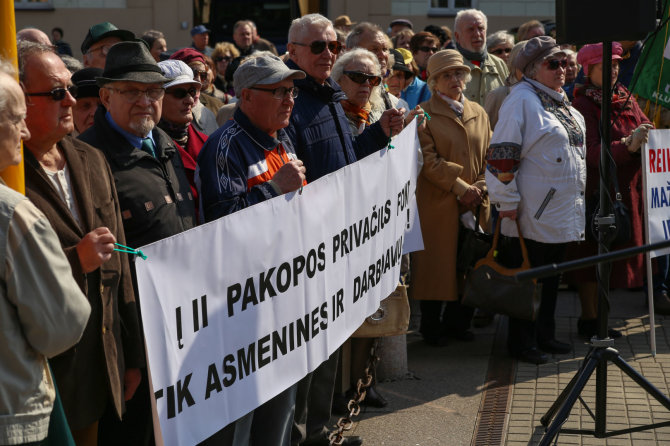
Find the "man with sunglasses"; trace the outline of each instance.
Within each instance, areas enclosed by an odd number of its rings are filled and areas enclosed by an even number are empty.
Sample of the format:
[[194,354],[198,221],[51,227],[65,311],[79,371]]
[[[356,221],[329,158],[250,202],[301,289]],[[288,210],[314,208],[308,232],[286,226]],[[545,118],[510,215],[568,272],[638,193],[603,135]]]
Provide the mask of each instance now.
[[201,87],[201,83],[195,80],[191,68],[180,60],[166,60],[158,63],[166,77],[170,80],[163,86],[166,90],[162,106],[162,114],[157,126],[168,134],[177,145],[191,188],[197,212],[198,194],[194,179],[196,167],[196,161],[202,147],[207,139],[207,135],[200,132],[191,125],[193,118],[192,110]]
[[76,87],[72,84],[69,71],[51,46],[22,41],[18,44],[20,75],[27,103],[26,125],[33,137],[26,143],[25,160],[26,196],[44,213],[57,234],[78,285],[87,297],[91,307],[91,315],[81,340],[73,349],[50,360],[58,386],[69,425],[78,445],[97,445],[98,423],[108,410],[114,417],[121,417],[124,410],[124,401],[132,397],[141,379],[140,368],[143,364],[142,343],[128,257],[113,251],[115,242],[125,244],[123,225],[113,177],[104,156],[92,147],[68,135],[74,130],[72,107],[75,103]]
[[[403,127],[403,112],[396,109],[386,110],[378,122],[371,125],[360,135],[354,138],[340,102],[346,98],[338,84],[330,78],[333,65],[342,47],[338,40],[331,21],[319,14],[308,14],[292,22],[288,36],[289,68],[304,71],[308,77],[294,81],[301,94],[296,100],[287,133],[295,148],[297,156],[305,163],[307,180],[312,181],[337,170],[383,148],[388,142],[390,136],[399,134]],[[300,382],[296,402],[296,415],[292,443],[317,444],[328,444],[327,427],[331,412],[332,402],[339,352],[337,351],[313,372],[309,374]],[[361,444],[362,440],[358,437],[345,437],[345,445]]]
[[457,49],[463,56],[465,63],[471,70],[471,80],[466,86],[464,94],[467,99],[476,102],[483,107],[488,93],[499,87],[504,85],[505,80],[510,73],[504,61],[500,58],[487,52],[486,41],[487,19],[483,12],[475,9],[460,10],[456,16],[454,26],[454,41]]
[[[122,219],[128,246],[139,247],[195,227],[195,203],[178,149],[170,137],[156,126],[161,116],[164,84],[168,81],[143,42],[118,42],[109,51],[102,76],[97,78],[103,107],[99,107],[94,118],[94,125],[78,137],[100,150],[108,161],[116,183]],[[123,422],[109,415],[103,419],[104,437],[100,435],[100,444],[118,445],[122,444],[139,445],[152,444],[152,417],[145,369],[142,369],[143,380],[134,398],[128,402]]]
[[103,22],[90,27],[84,40],[81,46],[81,51],[83,55],[83,62],[85,67],[94,67],[104,69],[107,55],[112,45],[122,41],[130,41],[135,39],[135,35],[131,31],[123,30],[118,28],[110,22]]

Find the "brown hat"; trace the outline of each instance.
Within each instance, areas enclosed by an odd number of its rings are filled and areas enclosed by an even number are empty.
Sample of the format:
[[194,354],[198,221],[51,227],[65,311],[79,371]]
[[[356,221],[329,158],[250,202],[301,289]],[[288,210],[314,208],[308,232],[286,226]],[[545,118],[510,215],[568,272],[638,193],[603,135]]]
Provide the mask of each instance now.
[[528,68],[532,66],[533,63],[539,60],[543,60],[550,56],[557,54],[565,54],[560,48],[554,39],[548,36],[539,36],[528,40],[524,48],[519,52],[515,61],[516,67],[520,69],[525,75]]
[[465,70],[469,73],[471,70],[468,66],[464,64],[463,58],[459,51],[449,49],[439,51],[431,56],[428,61],[427,71],[428,73],[428,80],[435,79],[441,73],[447,70],[456,68]]
[[348,15],[339,15],[333,22],[334,27],[345,26],[352,26],[356,24],[356,22],[352,22]]

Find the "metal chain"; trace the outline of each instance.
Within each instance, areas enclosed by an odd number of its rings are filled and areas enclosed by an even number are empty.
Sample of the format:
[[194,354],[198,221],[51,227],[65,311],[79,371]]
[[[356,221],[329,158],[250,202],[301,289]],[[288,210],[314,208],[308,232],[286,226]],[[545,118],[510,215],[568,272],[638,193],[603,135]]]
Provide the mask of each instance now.
[[379,358],[376,354],[379,338],[375,338],[372,345],[366,367],[364,370],[364,377],[357,380],[356,389],[354,395],[347,405],[348,415],[344,417],[339,418],[337,422],[337,430],[330,433],[329,438],[330,445],[342,445],[344,438],[344,432],[352,429],[354,423],[352,418],[360,415],[360,404],[365,399],[367,389],[372,385],[374,369]]

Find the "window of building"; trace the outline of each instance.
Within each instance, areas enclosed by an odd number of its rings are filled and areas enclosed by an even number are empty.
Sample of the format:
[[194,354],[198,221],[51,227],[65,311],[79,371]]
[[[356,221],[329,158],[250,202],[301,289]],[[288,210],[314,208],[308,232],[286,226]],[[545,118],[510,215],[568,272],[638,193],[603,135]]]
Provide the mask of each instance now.
[[14,5],[16,10],[23,9],[54,9],[53,0],[14,0]]
[[428,14],[432,16],[447,15],[455,15],[459,10],[473,8],[477,8],[477,0],[429,0],[429,9]]

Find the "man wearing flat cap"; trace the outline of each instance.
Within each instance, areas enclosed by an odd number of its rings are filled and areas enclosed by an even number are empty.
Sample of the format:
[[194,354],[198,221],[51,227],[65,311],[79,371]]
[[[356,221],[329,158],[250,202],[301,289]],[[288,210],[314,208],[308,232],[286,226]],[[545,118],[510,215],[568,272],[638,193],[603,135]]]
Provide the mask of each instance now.
[[118,28],[110,22],[103,22],[90,27],[84,40],[81,46],[81,51],[83,55],[83,62],[85,67],[96,67],[102,69],[105,67],[105,60],[111,46],[122,41],[130,41],[135,39],[135,35],[131,31],[123,30]]
[[208,46],[209,40],[209,34],[210,30],[203,25],[198,25],[191,29],[190,33],[192,38],[192,43],[191,48],[192,48],[209,57],[210,57],[214,49]]
[[[210,136],[200,152],[196,181],[200,187],[201,207],[200,216],[209,222],[265,200],[299,189],[305,182],[305,166],[295,155],[292,145],[283,129],[288,125],[295,97],[299,93],[292,80],[305,78],[305,72],[289,69],[281,59],[269,52],[257,52],[242,63],[234,75],[234,86],[239,105],[234,114],[234,118]],[[236,438],[250,438],[249,444],[289,446],[297,385],[293,385],[272,399],[222,430],[211,439],[212,444],[220,444],[232,435]]]
[[[103,75],[97,78],[103,107],[99,107],[94,118],[94,125],[78,137],[103,152],[110,166],[116,183],[127,244],[132,247],[139,247],[176,234],[195,226],[195,204],[177,147],[170,137],[156,126],[161,116],[164,84],[168,81],[143,42],[119,42],[109,50]],[[128,403],[128,414],[119,426],[114,426],[114,420],[104,419],[111,432],[102,440],[111,445],[130,444],[135,445],[146,444],[150,441],[152,425],[149,393],[145,378],[134,399]]]
[[125,244],[123,225],[113,176],[103,155],[91,146],[68,135],[74,130],[72,108],[75,103],[76,87],[72,84],[69,71],[51,46],[23,41],[18,44],[20,73],[27,104],[26,124],[33,137],[25,144],[25,177],[26,195],[45,215],[54,229],[71,267],[73,276],[90,303],[91,314],[80,342],[71,349],[51,359],[51,364],[60,392],[67,420],[78,445],[97,445],[98,423],[106,415],[119,419],[124,411],[124,402],[133,396],[141,377],[139,368],[145,365],[137,311],[128,256],[113,251],[115,242]]

